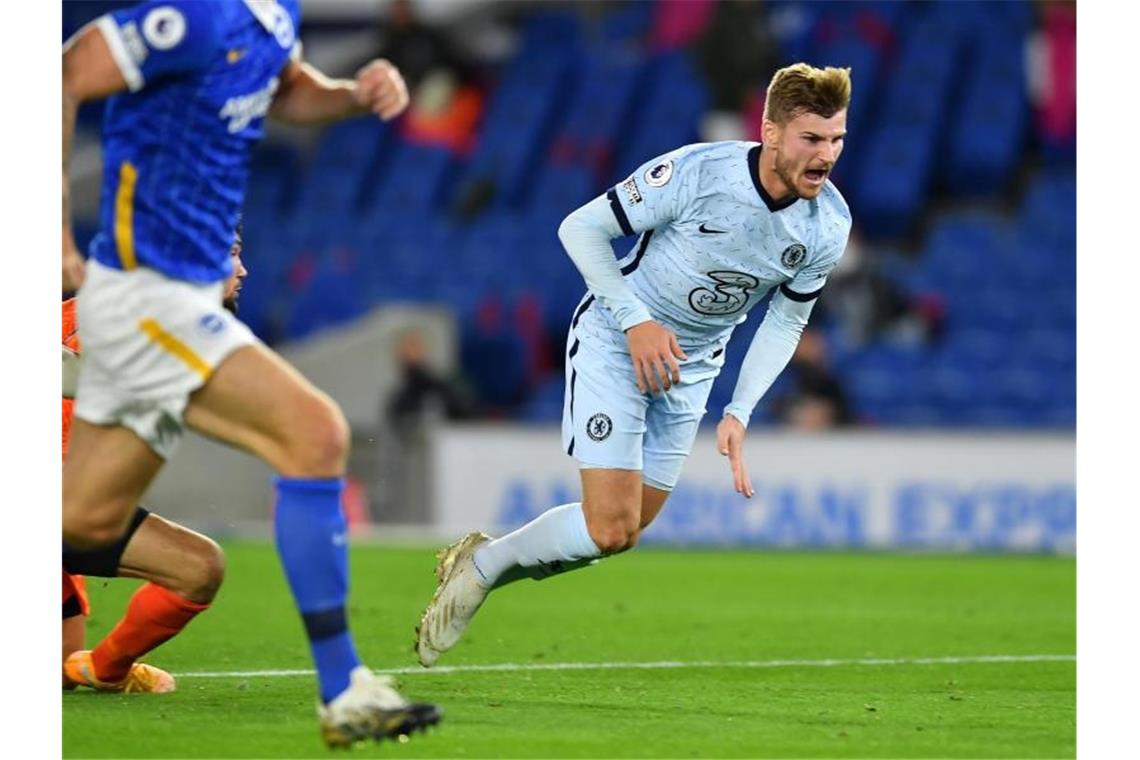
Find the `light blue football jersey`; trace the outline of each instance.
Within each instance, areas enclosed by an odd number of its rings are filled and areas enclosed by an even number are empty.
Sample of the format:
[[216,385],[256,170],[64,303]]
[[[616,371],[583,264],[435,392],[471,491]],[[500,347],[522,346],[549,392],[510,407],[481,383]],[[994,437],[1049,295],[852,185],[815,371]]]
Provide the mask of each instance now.
[[[688,145],[649,161],[606,193],[612,210],[625,234],[642,233],[630,253],[619,262],[626,281],[654,318],[674,331],[689,359],[683,363],[682,377],[694,381],[716,373],[723,361],[713,362],[722,353],[736,325],[744,322],[750,309],[776,287],[787,297],[802,302],[816,298],[845,249],[852,222],[847,203],[829,180],[817,198],[774,202],[762,187],[758,174],[761,143],[727,141]],[[610,310],[603,308],[587,308],[576,314],[576,335],[609,341],[617,351],[626,351],[626,338]]]
[[199,282],[216,282],[229,276],[232,266],[229,251],[245,192],[250,151],[263,134],[263,123],[279,84],[279,75],[291,58],[299,57],[297,34],[300,13],[298,0],[226,0],[219,2],[166,0],[144,3],[103,16],[96,23],[130,89],[107,100],[103,131],[104,170],[99,231],[91,243],[90,255],[104,265],[120,269],[151,267],[173,278]]

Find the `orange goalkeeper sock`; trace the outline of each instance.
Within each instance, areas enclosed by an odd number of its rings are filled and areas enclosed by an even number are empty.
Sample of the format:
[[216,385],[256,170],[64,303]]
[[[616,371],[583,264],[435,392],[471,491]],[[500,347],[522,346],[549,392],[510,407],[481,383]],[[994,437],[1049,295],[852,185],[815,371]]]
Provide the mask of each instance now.
[[96,678],[106,682],[117,682],[126,677],[133,663],[140,657],[176,635],[198,614],[208,608],[209,604],[196,603],[153,583],[147,583],[132,596],[124,616],[110,633],[92,650],[92,660]]

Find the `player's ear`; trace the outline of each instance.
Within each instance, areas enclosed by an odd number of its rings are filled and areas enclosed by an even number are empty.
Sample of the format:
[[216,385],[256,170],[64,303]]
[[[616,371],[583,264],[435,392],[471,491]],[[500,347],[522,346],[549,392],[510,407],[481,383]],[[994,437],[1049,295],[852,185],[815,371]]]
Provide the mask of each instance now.
[[766,145],[777,146],[780,136],[780,127],[770,120],[766,118],[762,121],[761,134],[761,141]]

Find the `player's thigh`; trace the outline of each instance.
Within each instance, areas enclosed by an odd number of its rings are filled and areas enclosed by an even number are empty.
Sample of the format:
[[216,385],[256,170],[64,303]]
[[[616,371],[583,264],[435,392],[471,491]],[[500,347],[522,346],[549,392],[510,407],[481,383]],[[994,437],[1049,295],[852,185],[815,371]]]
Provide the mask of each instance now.
[[163,459],[133,431],[118,425],[95,425],[78,418],[73,421],[69,450],[63,469],[63,527],[64,541],[75,549],[88,549],[112,543],[126,528],[139,500],[163,464]]
[[131,429],[164,459],[172,457],[184,431],[184,412],[191,394],[203,386],[227,357],[243,346],[260,343],[250,330],[221,307],[221,283],[199,284],[176,280],[144,267],[126,271],[115,270],[93,261],[76,305],[83,340],[84,366],[79,377],[75,416],[97,425],[117,425]]
[[274,352],[259,343],[242,347],[230,354],[215,370],[207,383],[191,395],[185,414],[187,424],[199,432],[244,449],[260,457],[284,475],[335,475],[340,473],[296,472],[310,460],[342,458],[347,444],[347,424],[335,403]]
[[705,405],[712,383],[711,379],[677,385],[655,400],[647,411],[644,450],[643,477],[646,488],[643,504],[641,527],[649,525],[663,507],[668,495],[677,484],[684,464],[691,452],[705,409]]
[[152,513],[141,522],[124,549],[119,561],[118,575],[146,580],[173,591],[195,602],[206,603],[212,599],[224,575],[224,555],[216,543],[208,537]]
[[639,392],[632,371],[608,356],[604,347],[597,346],[588,341],[579,341],[572,336],[567,358],[567,374],[562,431],[563,449],[577,460],[581,469],[611,469],[637,471],[642,469],[642,449],[648,396]]

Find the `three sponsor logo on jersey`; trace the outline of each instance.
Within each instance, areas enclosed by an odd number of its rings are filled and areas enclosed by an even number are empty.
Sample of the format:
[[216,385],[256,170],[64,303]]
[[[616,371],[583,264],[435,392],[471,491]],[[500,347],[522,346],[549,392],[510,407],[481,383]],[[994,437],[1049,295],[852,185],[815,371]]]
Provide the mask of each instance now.
[[744,309],[752,292],[760,286],[760,279],[748,273],[724,270],[707,272],[708,276],[717,284],[711,288],[707,287],[697,288],[690,292],[688,299],[691,308],[698,313],[710,316],[722,316],[736,313]]
[[[688,300],[691,307],[698,313],[711,316],[724,316],[744,310],[750,296],[760,285],[759,278],[744,272],[719,270],[706,273],[716,283],[711,287],[699,287],[690,292]],[[644,172],[643,179],[650,187],[659,188],[667,184],[673,176],[674,166],[671,159],[656,164]],[[796,269],[803,264],[807,256],[807,247],[796,241],[784,249],[780,257],[781,264],[788,269]],[[630,205],[641,203],[644,199],[632,175],[620,185]],[[601,417],[597,431],[605,430],[605,436],[609,435],[608,419],[605,415],[594,415],[587,424],[587,433],[595,440],[603,440],[595,437],[595,418]],[[702,222],[697,229],[700,233],[708,235],[727,234],[728,230],[715,229]]]

